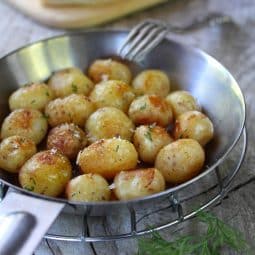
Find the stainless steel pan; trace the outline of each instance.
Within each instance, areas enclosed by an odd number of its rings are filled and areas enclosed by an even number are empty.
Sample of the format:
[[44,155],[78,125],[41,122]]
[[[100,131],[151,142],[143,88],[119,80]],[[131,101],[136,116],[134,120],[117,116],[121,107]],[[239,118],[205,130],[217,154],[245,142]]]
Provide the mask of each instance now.
[[[59,213],[65,208],[71,212],[78,211],[92,215],[100,214],[117,213],[124,208],[131,207],[138,210],[156,203],[182,188],[195,182],[215,169],[225,158],[236,143],[242,132],[245,120],[245,104],[240,88],[229,72],[217,61],[202,51],[185,46],[170,40],[166,39],[147,56],[143,62],[136,65],[131,65],[135,73],[138,69],[149,68],[158,68],[164,70],[171,78],[175,88],[188,90],[195,96],[203,107],[203,111],[210,116],[215,127],[215,137],[207,149],[207,168],[197,177],[181,185],[151,196],[126,202],[75,203],[63,199],[46,197],[21,189],[12,175],[0,170],[0,181],[10,187],[11,189],[0,204],[0,254],[7,255],[12,254],[27,255],[31,254]],[[94,59],[112,56],[116,55],[127,35],[127,31],[104,31],[98,30],[84,33],[66,35],[52,38],[38,42],[17,50],[4,57],[0,61],[0,122],[8,113],[8,95],[22,84],[29,82],[47,79],[53,71],[71,66],[77,66],[85,70]]]

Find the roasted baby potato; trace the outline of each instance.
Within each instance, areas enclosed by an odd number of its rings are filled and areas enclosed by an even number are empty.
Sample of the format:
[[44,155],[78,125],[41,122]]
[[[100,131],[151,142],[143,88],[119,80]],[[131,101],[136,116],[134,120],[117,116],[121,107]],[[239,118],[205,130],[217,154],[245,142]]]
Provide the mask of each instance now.
[[12,173],[18,173],[23,164],[31,157],[35,154],[37,150],[35,144],[32,140],[25,137],[19,136],[11,136],[7,138],[6,138],[1,142],[0,147],[0,168]]
[[46,151],[42,151],[36,154],[25,163],[21,169],[19,173],[19,181],[22,187],[27,190],[37,193],[55,197],[60,195],[65,189],[66,185],[71,178],[72,172],[72,168],[70,163],[68,159],[63,155],[55,150],[48,150]]
[[161,171],[166,181],[172,184],[178,184],[186,181],[192,178],[198,174],[201,170],[203,166],[205,159],[205,154],[203,149],[199,143],[195,140],[191,139],[181,139],[167,145],[160,150],[156,158],[155,165],[156,168]]
[[127,200],[146,196],[163,191],[165,188],[165,181],[163,176],[160,171],[155,168],[150,168],[146,169],[140,169],[129,171],[122,171],[115,176],[114,181],[114,192],[119,200]]
[[62,124],[58,126],[57,126],[50,130],[47,140],[47,149],[51,149],[55,148],[63,154],[70,159],[75,159],[81,149],[83,149],[86,145],[87,144],[87,140],[85,132],[76,125],[71,123],[72,124]]
[[85,75],[83,73],[80,69],[73,67],[69,68],[67,68],[59,71],[53,74],[50,79],[48,83],[49,87],[51,87],[54,92],[56,96],[62,98],[72,94],[78,94],[87,95],[90,93],[94,86],[93,82]]
[[153,95],[157,95],[163,97],[167,96],[170,90],[170,81],[167,75],[163,72],[159,70],[145,70],[137,75],[134,79],[132,83],[133,88],[136,95],[142,95],[146,94]]
[[165,99],[155,95],[145,95],[137,98],[131,103],[128,114],[131,119],[134,123],[138,125],[141,124],[151,124],[156,123],[157,125],[165,127],[171,123],[173,118],[172,114],[172,110],[170,105]]
[[110,81],[105,81],[100,83],[96,85],[94,89],[90,95],[90,99],[96,104],[97,108],[101,108],[107,106],[118,108],[124,112],[127,112],[130,104],[133,100],[135,97],[131,87],[122,81],[112,80],[108,80]]
[[200,111],[200,107],[197,102],[196,100],[189,92],[185,91],[176,91],[170,94],[166,97],[166,101],[169,102],[172,107],[173,113],[175,118],[176,118],[181,114],[188,111],[192,111],[195,110]]
[[96,142],[87,147],[78,155],[77,162],[81,169],[85,173],[95,173],[99,174],[108,179],[112,178],[119,172],[123,170],[127,170],[134,169],[137,163],[138,157],[137,153],[133,144],[126,140],[118,138],[114,138],[110,139],[103,139]]
[[52,100],[54,99],[54,93],[52,89],[50,87],[43,83],[32,83],[34,84],[24,86],[18,89],[13,93],[12,94],[9,99],[9,106],[11,111],[15,110],[16,109],[29,109],[44,110],[45,106]]
[[110,200],[111,191],[110,190],[108,182],[100,175],[96,174],[88,173],[90,174],[84,174],[74,178],[74,179],[70,180],[68,184],[66,189],[66,193],[68,200],[75,201],[89,202],[102,201]]
[[45,111],[45,115],[47,116],[49,124],[53,127],[61,124],[68,123],[73,123],[75,124],[83,127],[87,119],[91,113],[95,110],[95,106],[94,103],[92,103],[90,99],[83,95],[82,95],[73,94],[69,96],[62,99],[60,98],[54,100],[49,103],[46,107]]
[[131,140],[132,134],[133,136],[134,126],[131,120],[120,110],[116,108],[112,107],[105,107],[99,109],[91,115],[88,119],[86,123],[86,130],[88,135],[88,139],[90,143],[92,143],[100,139],[104,138],[108,138],[119,137],[127,140]]
[[173,140],[164,128],[155,125],[151,125],[147,126],[143,125],[136,128],[133,139],[133,142],[139,155],[139,158],[143,161],[147,163],[154,163],[156,157],[160,149],[166,145],[172,142]]
[[191,138],[196,140],[203,146],[207,144],[213,137],[214,131],[213,125],[211,121],[207,116],[200,112],[196,111],[191,111],[181,114],[176,120],[174,134],[175,139],[184,138]]
[[46,119],[42,113],[37,110],[31,109],[17,109],[10,113],[5,119],[2,125],[1,134],[1,139],[16,135],[22,136],[28,138],[32,140],[37,144],[39,144],[47,133],[48,124]]
[[96,83],[107,80],[120,80],[128,84],[130,84],[132,77],[131,71],[129,69],[126,65],[117,61],[110,59],[99,59],[94,61],[90,67],[89,66],[88,73],[89,77]]

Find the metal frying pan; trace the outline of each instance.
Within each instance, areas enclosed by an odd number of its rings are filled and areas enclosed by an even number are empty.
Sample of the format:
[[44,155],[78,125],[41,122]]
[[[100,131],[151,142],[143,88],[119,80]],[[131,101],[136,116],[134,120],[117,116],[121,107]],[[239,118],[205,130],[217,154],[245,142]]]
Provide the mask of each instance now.
[[[148,207],[184,187],[193,183],[214,170],[215,166],[221,163],[236,143],[243,129],[245,120],[245,104],[240,88],[229,72],[218,62],[208,55],[199,50],[188,47],[166,39],[149,54],[140,65],[140,68],[158,68],[168,73],[176,87],[190,91],[198,100],[203,107],[204,112],[211,118],[215,128],[215,137],[208,148],[206,165],[209,167],[198,176],[183,184],[154,195],[139,199],[125,202],[115,201],[109,202],[87,203],[70,202],[64,199],[43,196],[21,189],[15,181],[14,177],[0,169],[0,181],[12,188],[0,204],[0,254],[8,255],[12,254],[27,255],[31,254],[57,216],[65,208],[72,207],[72,210],[77,210],[92,215],[98,214],[117,213],[123,208],[131,206],[139,210],[145,206]],[[65,35],[44,40],[14,51],[0,60],[0,123],[8,113],[8,97],[19,85],[29,82],[47,79],[53,71],[76,65],[84,70],[95,59],[116,55],[127,35],[127,31],[104,31],[99,30],[77,34]]]

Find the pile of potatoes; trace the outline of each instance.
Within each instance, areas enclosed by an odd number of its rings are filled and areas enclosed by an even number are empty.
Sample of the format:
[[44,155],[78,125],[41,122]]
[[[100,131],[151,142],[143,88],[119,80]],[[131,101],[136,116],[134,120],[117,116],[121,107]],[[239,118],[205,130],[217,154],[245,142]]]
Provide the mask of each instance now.
[[9,101],[10,114],[4,119],[1,129],[0,158],[0,168],[14,174],[18,174],[21,187],[32,192],[55,197],[65,195],[70,201],[102,201],[115,199],[126,200],[137,198],[163,191],[167,187],[180,184],[199,174],[204,164],[205,158],[204,146],[213,138],[213,125],[209,118],[200,111],[200,107],[194,97],[188,91],[179,91],[171,92],[171,84],[169,78],[162,70],[145,70],[139,73],[132,79],[132,74],[128,66],[121,62],[110,59],[98,59],[91,64],[86,75],[78,68],[72,67],[54,73],[46,83],[36,83],[25,85],[18,89],[10,96]]

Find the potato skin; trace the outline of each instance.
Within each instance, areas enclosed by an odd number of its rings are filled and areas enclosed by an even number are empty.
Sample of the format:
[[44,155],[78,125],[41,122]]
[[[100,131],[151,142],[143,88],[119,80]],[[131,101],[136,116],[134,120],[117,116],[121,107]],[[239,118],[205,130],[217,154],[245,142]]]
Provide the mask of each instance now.
[[173,113],[175,118],[176,118],[181,114],[188,111],[191,111],[195,110],[200,111],[200,107],[197,102],[195,98],[187,91],[176,91],[170,94],[166,97],[166,101],[169,102],[172,107]]
[[131,71],[129,69],[126,65],[114,60],[110,59],[99,59],[94,61],[91,65],[88,70],[88,74],[91,79],[96,83],[98,83],[104,80],[121,80],[126,83],[130,84],[132,77]]
[[101,175],[107,179],[111,179],[119,172],[123,170],[129,170],[135,168],[138,160],[138,155],[133,144],[126,140],[118,138],[114,138],[110,139],[103,139],[96,142],[87,147],[78,155],[77,159],[77,163],[81,169],[85,173],[96,173]]
[[110,190],[108,182],[100,175],[96,174],[88,173],[90,174],[85,174],[78,176],[71,180],[69,182],[66,189],[66,192],[68,200],[73,201],[89,202],[102,201],[106,201],[110,200],[111,191]]
[[203,166],[205,159],[205,154],[203,149],[199,143],[195,140],[191,139],[181,139],[167,145],[161,149],[156,158],[155,166],[163,175],[166,181],[173,184],[179,184],[188,180],[199,174]]
[[10,136],[17,135],[19,135],[28,138],[32,140],[37,144],[39,144],[45,136],[47,132],[48,124],[46,119],[42,113],[37,110],[31,109],[17,109],[10,113],[4,120],[1,131],[1,139],[6,138]]
[[96,104],[97,108],[100,108],[108,106],[117,108],[121,110],[126,113],[128,110],[130,104],[135,97],[135,95],[132,91],[132,88],[128,85],[122,81],[112,80],[108,80],[110,81],[104,81],[96,85],[94,89],[91,93],[90,95],[90,99]]
[[167,103],[165,99],[155,95],[145,95],[137,98],[131,103],[128,114],[131,119],[136,125],[145,124],[151,124],[155,123],[160,126],[164,127],[171,123],[173,118],[172,114],[172,110],[170,104]]
[[18,173],[23,164],[31,157],[35,154],[37,150],[35,144],[32,140],[25,137],[19,136],[9,136],[11,137],[6,138],[1,142],[0,147],[0,168],[12,173]]
[[86,130],[88,135],[88,139],[90,143],[92,143],[100,139],[107,138],[119,137],[123,139],[130,140],[133,134],[134,126],[132,122],[128,117],[128,116],[118,109],[113,107],[105,107],[99,109],[91,115],[88,119],[86,123]]
[[55,98],[54,93],[52,89],[50,87],[43,83],[33,83],[33,84],[22,87],[13,92],[9,98],[9,106],[11,111],[18,109],[34,109],[42,111],[49,102]]
[[48,83],[49,87],[51,87],[55,94],[57,98],[62,98],[72,94],[78,94],[87,95],[90,93],[94,86],[93,82],[79,69],[74,67],[70,67],[59,71],[53,74],[50,79]]
[[51,129],[48,135],[47,142],[47,149],[49,150],[54,148],[61,152],[63,154],[70,159],[74,159],[78,155],[79,151],[85,147],[87,143],[87,140],[85,132],[76,125],[71,123],[72,124],[62,124]]
[[160,149],[166,145],[172,142],[173,142],[173,140],[170,135],[169,135],[165,129],[159,126],[152,125],[148,126],[143,125],[136,128],[133,139],[133,142],[135,146],[141,160],[147,163],[154,163],[156,157]]
[[142,95],[146,94],[153,95],[157,95],[162,97],[166,97],[168,94],[170,90],[170,81],[167,75],[163,72],[159,70],[155,70],[151,69],[152,70],[147,70],[143,71],[137,75],[134,79],[132,83],[133,88],[136,95]]
[[147,169],[140,169],[129,171],[122,171],[115,176],[114,180],[114,184],[115,188],[114,190],[115,194],[119,200],[126,200],[133,199],[150,195],[165,190],[165,181],[163,176],[160,171],[155,168],[149,168]]
[[60,98],[56,99],[52,101],[46,106],[45,113],[48,118],[48,123],[49,121],[50,126],[54,127],[61,124],[68,123],[73,123],[75,124],[83,127],[87,119],[91,113],[95,110],[95,106],[91,101],[90,99],[83,95],[82,95],[73,94],[69,96],[62,99]]
[[200,112],[196,111],[191,111],[181,114],[176,120],[174,134],[175,139],[184,138],[189,138],[197,140],[202,146],[206,145],[213,137],[214,131],[213,125],[211,121],[207,116]]
[[25,163],[21,169],[19,173],[19,181],[22,187],[23,188],[33,192],[46,195],[55,197],[61,194],[65,189],[66,185],[71,178],[72,173],[72,169],[71,165],[69,161],[66,157],[55,150],[49,150],[45,151],[42,151],[36,154]]

